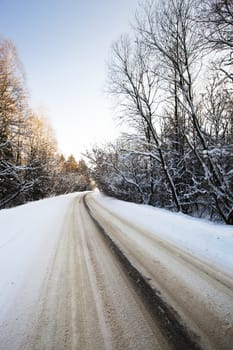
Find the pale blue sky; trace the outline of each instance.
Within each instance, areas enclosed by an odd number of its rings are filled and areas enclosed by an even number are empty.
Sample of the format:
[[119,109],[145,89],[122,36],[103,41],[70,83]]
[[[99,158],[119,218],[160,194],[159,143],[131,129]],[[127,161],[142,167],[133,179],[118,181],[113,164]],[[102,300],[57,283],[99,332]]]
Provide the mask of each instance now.
[[66,155],[73,153],[77,156],[93,143],[113,139],[117,134],[116,123],[112,121],[113,114],[110,101],[103,92],[106,75],[106,62],[110,54],[110,47],[113,41],[118,39],[120,35],[127,32],[130,28],[129,23],[133,18],[139,0],[17,0],[0,0],[0,33],[3,37],[12,39],[18,50],[19,56],[25,68],[29,90],[31,95],[31,103],[34,109],[42,106],[46,109],[56,133],[60,148]]

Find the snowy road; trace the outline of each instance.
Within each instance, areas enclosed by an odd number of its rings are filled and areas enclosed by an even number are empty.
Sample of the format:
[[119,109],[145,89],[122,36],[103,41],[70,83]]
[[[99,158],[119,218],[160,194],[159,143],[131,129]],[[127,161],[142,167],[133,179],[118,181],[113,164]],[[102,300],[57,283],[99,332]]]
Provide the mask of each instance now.
[[205,349],[233,349],[233,282],[232,275],[218,271],[217,269],[185,251],[180,249],[157,237],[148,231],[140,229],[131,222],[123,219],[109,210],[103,207],[90,196],[86,200],[93,216],[116,244],[122,251],[141,274],[146,277],[152,287],[159,292],[160,297],[177,313],[178,320],[194,333],[194,340],[196,334],[198,343]]
[[[37,255],[44,255],[43,264],[38,268],[38,260],[30,258],[31,265],[17,290],[17,294],[7,297],[6,292],[0,295],[0,307],[4,307],[2,300],[8,305],[0,321],[0,350],[83,349],[185,349],[233,349],[233,285],[232,276],[219,270],[187,252],[178,248],[164,240],[159,239],[148,230],[143,230],[100,204],[92,194],[81,194],[65,202],[66,214],[64,219],[61,214],[62,206],[57,212],[52,213],[52,200],[47,205],[55,219],[59,213],[62,224],[54,226],[51,219],[48,237],[47,247],[43,244],[35,244],[38,248]],[[31,293],[27,291],[25,280]],[[46,235],[42,240],[46,243]],[[36,257],[36,247],[34,253]]]
[[158,330],[153,320],[122,271],[118,263],[105,243],[87,212],[80,196],[72,202],[66,216],[61,235],[50,269],[49,279],[45,282],[40,298],[39,308],[37,314],[37,319],[32,330],[25,343],[21,345],[22,349],[157,349],[169,349],[167,343]]

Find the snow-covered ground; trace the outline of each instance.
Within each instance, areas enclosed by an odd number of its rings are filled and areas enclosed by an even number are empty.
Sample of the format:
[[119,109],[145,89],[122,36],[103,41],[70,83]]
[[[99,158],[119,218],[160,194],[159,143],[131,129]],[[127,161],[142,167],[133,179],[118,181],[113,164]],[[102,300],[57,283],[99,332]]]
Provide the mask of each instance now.
[[[59,236],[67,207],[74,195],[67,195],[35,202],[10,209],[5,209],[0,211],[0,310],[0,334],[8,331],[8,323],[12,323],[10,329],[14,329],[14,338],[16,342],[25,327],[24,323],[30,312],[31,305],[37,300],[41,285],[46,273],[46,269]],[[2,345],[0,339],[0,350]]]
[[[62,331],[66,332],[61,315],[57,316],[57,299],[62,310],[70,305],[70,314],[63,314],[71,328],[77,325],[71,316],[74,305],[78,299],[77,295],[85,290],[84,296],[93,289],[78,282],[82,271],[85,281],[89,281],[84,272],[86,264],[79,241],[86,245],[83,234],[84,231],[93,253],[97,248],[93,240],[98,238],[98,230],[88,215],[82,200],[83,195],[71,194],[36,202],[10,209],[0,211],[0,350],[26,349],[23,344],[27,344],[27,349],[35,348],[33,343],[28,342],[32,329],[36,328],[37,321],[44,326],[37,331],[47,335],[42,342],[50,341],[50,348],[60,332],[66,338]],[[185,289],[182,288],[181,302],[175,304],[169,294],[177,296],[180,292],[180,283],[185,284],[187,291],[187,305],[190,305],[191,315],[202,331],[208,335],[203,329],[198,312],[203,308],[203,313],[209,310],[202,307],[210,304],[210,320],[213,320],[213,310],[220,322],[212,323],[212,329],[208,320],[203,322],[210,331],[220,328],[217,337],[219,344],[228,342],[222,334],[220,325],[229,333],[233,313],[228,312],[231,301],[230,287],[221,283],[221,278],[228,283],[233,275],[233,227],[216,224],[144,205],[138,205],[113,199],[96,192],[87,196],[87,202],[106,222],[109,233],[123,242],[132,261],[144,262],[145,277],[156,272],[156,281],[161,267],[160,278],[167,283],[162,290],[164,296],[171,300],[171,305],[183,315],[180,305],[184,304]],[[184,261],[166,249],[166,245],[156,245],[160,240],[176,247],[192,254],[208,264],[214,265],[219,279],[214,280],[215,272],[211,275],[199,273],[197,264],[191,271]],[[108,262],[102,264],[103,274],[107,273],[106,282],[102,287],[104,291],[109,282],[109,274],[116,278]],[[96,264],[102,261],[105,249],[100,247],[96,259]],[[35,317],[35,308],[40,316],[40,310],[45,310],[43,322]],[[109,304],[114,301],[117,288],[111,292],[102,293],[110,295]],[[52,321],[53,316],[57,331],[53,334]],[[198,295],[196,289],[200,290],[200,283],[206,286]],[[65,304],[61,289],[68,298]],[[149,238],[152,234],[154,241],[152,246]],[[53,264],[56,256],[59,264]],[[47,289],[48,285],[52,286],[49,294]],[[81,313],[82,323],[86,315]],[[189,321],[189,313],[183,317]],[[37,335],[33,341],[40,341]],[[197,304],[193,309],[192,300]],[[63,280],[67,273],[67,283]],[[100,315],[106,313],[104,307]],[[216,283],[218,283],[218,295],[216,289]],[[87,319],[93,319],[89,313]],[[92,260],[88,258],[88,263],[91,264]],[[94,272],[92,283],[96,277]],[[111,226],[116,231],[111,232]],[[198,305],[194,300],[200,300]],[[193,283],[197,279],[201,282]],[[193,293],[191,300],[189,293]],[[139,318],[138,314],[132,318]],[[174,261],[174,267],[170,261]],[[196,313],[193,317],[194,308]]]
[[[0,217],[0,322],[4,317],[4,313],[7,312],[8,304],[4,301],[12,299],[17,295],[17,290],[23,286],[25,277],[28,275],[30,268],[35,274],[34,265],[37,268],[35,281],[32,277],[32,285],[27,287],[25,292],[30,294],[30,289],[36,288],[36,283],[40,283],[40,276],[43,276],[44,267],[48,265],[48,261],[52,250],[57,241],[67,206],[71,200],[76,194],[72,194],[30,203],[12,209],[0,210]],[[136,225],[152,232],[163,239],[167,240],[175,245],[211,262],[219,268],[229,273],[233,273],[233,227],[224,225],[211,223],[205,220],[193,218],[182,214],[172,213],[163,209],[159,209],[144,205],[139,205],[113,199],[96,192],[93,197],[104,206],[121,217]]]
[[168,212],[167,210],[155,208],[147,205],[141,205],[117,200],[103,195],[95,191],[95,199],[101,204],[116,214],[128,221],[139,227],[153,232],[156,236],[168,241],[178,247],[188,251],[206,261],[214,265],[227,273],[233,274],[233,227],[221,224],[212,223],[206,220],[193,218],[184,214]]

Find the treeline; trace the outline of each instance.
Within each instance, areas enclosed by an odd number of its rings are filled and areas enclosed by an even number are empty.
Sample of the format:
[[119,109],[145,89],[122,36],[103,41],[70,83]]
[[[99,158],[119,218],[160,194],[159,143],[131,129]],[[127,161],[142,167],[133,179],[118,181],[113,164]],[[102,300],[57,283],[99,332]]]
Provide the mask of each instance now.
[[66,160],[63,156],[58,154],[57,147],[57,142],[52,128],[46,118],[36,115],[29,107],[28,102],[24,72],[15,47],[11,41],[0,39],[0,208],[4,208],[54,195],[83,190],[90,189],[90,181],[87,167],[84,161],[76,162],[75,158],[71,156]]
[[148,1],[139,7],[133,26],[133,34],[124,36],[112,46],[112,58],[108,65],[109,77],[109,92],[116,97],[119,118],[128,124],[130,132],[122,136],[116,143],[93,149],[88,155],[93,171],[92,175],[100,189],[107,194],[121,199],[163,207],[193,215],[206,216],[215,219],[220,219],[229,224],[233,224],[233,102],[232,98],[233,78],[233,0],[165,0],[163,1]]

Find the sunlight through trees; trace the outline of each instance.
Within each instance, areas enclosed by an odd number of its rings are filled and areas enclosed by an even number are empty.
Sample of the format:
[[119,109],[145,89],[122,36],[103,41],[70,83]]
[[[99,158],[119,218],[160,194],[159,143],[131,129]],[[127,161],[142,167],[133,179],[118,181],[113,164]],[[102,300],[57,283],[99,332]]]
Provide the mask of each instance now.
[[24,76],[24,72],[16,51],[14,44],[10,41],[1,39],[0,42],[0,208],[8,207],[14,205],[23,203],[30,200],[35,200],[54,195],[83,190],[90,189],[90,182],[87,169],[84,165],[84,161],[77,162],[72,155],[67,160],[62,156],[58,154],[57,145],[57,141],[53,129],[46,118],[35,114],[30,108],[28,104],[26,85]]

